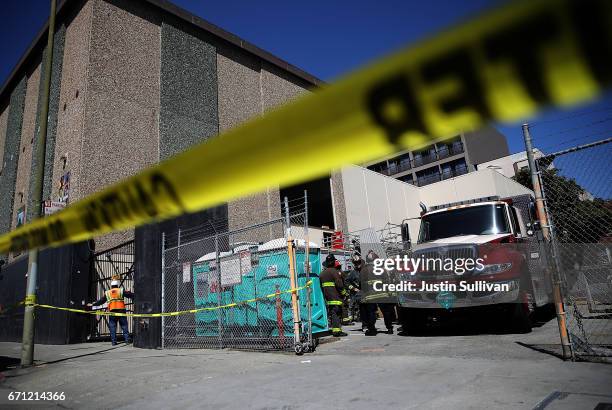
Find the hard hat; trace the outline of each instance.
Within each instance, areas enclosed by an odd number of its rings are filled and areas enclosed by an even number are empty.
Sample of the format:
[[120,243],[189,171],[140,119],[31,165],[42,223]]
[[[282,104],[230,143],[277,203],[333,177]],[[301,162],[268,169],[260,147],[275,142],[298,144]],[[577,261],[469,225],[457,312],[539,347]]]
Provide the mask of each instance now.
[[325,260],[325,264],[327,267],[331,267],[335,266],[336,259],[334,255],[332,254],[328,254]]
[[112,280],[111,283],[111,287],[116,286],[118,287],[120,284],[121,283],[117,280]]

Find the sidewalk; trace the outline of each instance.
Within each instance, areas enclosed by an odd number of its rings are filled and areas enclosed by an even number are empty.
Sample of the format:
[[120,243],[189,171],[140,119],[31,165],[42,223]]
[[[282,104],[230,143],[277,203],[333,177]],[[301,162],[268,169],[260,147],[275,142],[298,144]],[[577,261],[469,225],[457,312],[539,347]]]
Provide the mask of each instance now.
[[[485,334],[461,336],[435,336],[409,337],[381,334],[375,337],[366,337],[356,328],[348,328],[349,337],[320,345],[315,353],[299,356],[287,353],[263,353],[220,350],[145,350],[126,345],[111,347],[109,343],[100,343],[60,346],[36,346],[37,367],[4,371],[6,378],[0,385],[0,407],[16,403],[6,400],[10,391],[65,392],[66,400],[62,402],[37,402],[36,408],[124,408],[130,409],[249,408],[349,408],[353,409],[390,408],[533,408],[544,401],[547,409],[576,408],[593,408],[599,403],[612,403],[612,365],[564,362],[552,356],[535,351],[517,343],[545,343],[555,335],[555,322],[551,322],[527,335],[505,335]],[[19,358],[20,346],[16,343],[0,343],[0,356]],[[22,408],[31,407],[34,402],[22,402]]]

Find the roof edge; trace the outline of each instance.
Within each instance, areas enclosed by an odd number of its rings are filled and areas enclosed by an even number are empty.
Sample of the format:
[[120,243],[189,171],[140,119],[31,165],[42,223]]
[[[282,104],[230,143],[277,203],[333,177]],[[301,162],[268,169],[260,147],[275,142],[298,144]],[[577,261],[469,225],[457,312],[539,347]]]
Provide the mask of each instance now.
[[[301,69],[241,38],[178,6],[167,0],[141,0],[198,28],[202,29],[216,37],[229,43],[291,74],[315,87],[325,84],[325,82]],[[49,22],[49,17],[10,73],[0,89],[0,104],[9,98],[14,84],[19,80],[18,76],[36,56],[37,50],[45,48]],[[78,0],[58,0],[56,12],[56,28],[61,20],[73,7],[81,7],[86,1]]]

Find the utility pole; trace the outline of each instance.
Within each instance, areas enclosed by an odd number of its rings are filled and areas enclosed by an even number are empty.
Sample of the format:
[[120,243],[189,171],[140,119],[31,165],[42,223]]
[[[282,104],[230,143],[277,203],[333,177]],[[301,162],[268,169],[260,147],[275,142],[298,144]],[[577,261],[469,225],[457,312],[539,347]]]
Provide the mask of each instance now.
[[543,192],[540,177],[540,173],[536,166],[533,154],[533,146],[528,124],[526,122],[522,127],[527,157],[529,165],[534,193],[537,211],[544,238],[547,243],[552,243],[554,251],[555,268],[552,280],[553,296],[556,312],[561,343],[563,359],[572,357],[571,346],[568,335],[566,317],[561,290],[561,276],[560,267],[557,261],[559,255],[554,242],[554,234],[551,228],[543,197]]
[[[33,196],[32,205],[34,207],[33,220],[43,216],[42,202],[43,198],[43,183],[46,152],[46,143],[49,103],[51,77],[53,57],[53,50],[56,8],[56,0],[51,0],[51,5],[49,22],[45,64],[41,109],[38,120],[39,128],[39,133],[36,143],[36,171],[33,177]],[[21,366],[25,367],[33,365],[34,347],[35,309],[33,305],[36,301],[37,274],[38,266],[38,250],[30,250],[29,256],[24,318],[21,359]]]

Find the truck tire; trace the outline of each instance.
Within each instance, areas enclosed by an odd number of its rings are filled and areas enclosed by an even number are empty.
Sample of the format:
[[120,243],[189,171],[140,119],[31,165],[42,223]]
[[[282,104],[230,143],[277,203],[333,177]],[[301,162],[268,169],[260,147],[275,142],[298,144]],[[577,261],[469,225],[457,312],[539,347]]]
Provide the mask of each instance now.
[[529,306],[524,302],[522,303],[514,303],[510,304],[510,321],[512,330],[518,333],[530,333],[532,330],[532,323]]
[[412,308],[401,308],[400,319],[400,323],[402,327],[402,335],[413,335],[422,333],[426,327],[426,322],[427,316],[423,314],[422,309]]

